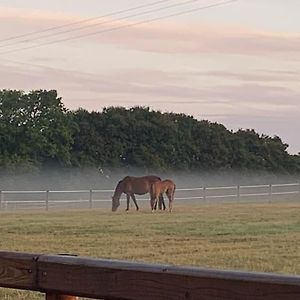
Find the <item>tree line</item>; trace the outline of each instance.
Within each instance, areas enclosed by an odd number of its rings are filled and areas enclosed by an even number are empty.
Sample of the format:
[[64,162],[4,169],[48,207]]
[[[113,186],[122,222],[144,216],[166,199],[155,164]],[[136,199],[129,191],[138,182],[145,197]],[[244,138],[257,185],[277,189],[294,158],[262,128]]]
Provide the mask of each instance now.
[[55,90],[37,90],[26,93],[18,90],[1,90],[0,95],[0,164],[1,170],[9,171],[24,170],[41,170],[48,167],[74,168],[96,167],[100,169],[107,168],[129,168],[134,167],[146,170],[165,171],[179,170],[200,171],[218,171],[222,170],[247,171],[263,171],[275,173],[292,174],[300,173],[300,155],[290,155],[287,151],[288,145],[282,141],[280,137],[261,134],[252,129],[240,130],[234,132],[227,129],[224,125],[204,120],[197,120],[189,115],[174,113],[164,113],[152,110],[147,107],[133,107],[128,109],[123,107],[107,107],[100,112],[94,111],[90,112],[84,109],[72,111],[66,109],[61,99]]

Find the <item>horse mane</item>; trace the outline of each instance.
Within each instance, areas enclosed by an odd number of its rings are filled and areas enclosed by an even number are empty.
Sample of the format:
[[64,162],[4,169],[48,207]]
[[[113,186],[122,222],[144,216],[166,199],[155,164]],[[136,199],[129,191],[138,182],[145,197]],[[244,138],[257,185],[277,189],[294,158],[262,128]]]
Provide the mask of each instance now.
[[116,195],[119,199],[120,198],[123,191],[122,190],[122,184],[124,184],[124,180],[126,177],[124,179],[119,181],[115,189],[113,197],[116,197]]

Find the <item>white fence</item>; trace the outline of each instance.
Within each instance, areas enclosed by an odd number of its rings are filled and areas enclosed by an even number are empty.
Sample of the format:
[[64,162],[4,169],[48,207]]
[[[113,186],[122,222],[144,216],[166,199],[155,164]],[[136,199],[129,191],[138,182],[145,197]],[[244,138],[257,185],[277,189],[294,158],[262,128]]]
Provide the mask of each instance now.
[[[82,208],[109,207],[111,204],[111,196],[115,190],[58,190],[36,191],[3,191],[0,191],[0,210],[27,209],[43,209],[48,210],[51,208]],[[179,202],[200,203],[224,201],[234,201],[238,202],[245,201],[268,201],[268,202],[294,197],[300,199],[300,183],[288,183],[284,184],[244,185],[230,186],[208,187],[182,188],[177,188],[174,201]],[[138,201],[149,201],[149,197],[137,198]]]

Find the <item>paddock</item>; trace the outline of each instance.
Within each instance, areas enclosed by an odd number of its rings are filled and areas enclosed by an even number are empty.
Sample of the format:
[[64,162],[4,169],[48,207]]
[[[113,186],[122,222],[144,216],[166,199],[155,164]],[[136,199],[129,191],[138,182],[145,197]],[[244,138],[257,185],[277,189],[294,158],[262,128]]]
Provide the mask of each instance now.
[[[150,209],[125,212],[125,208],[114,212],[107,208],[54,210],[45,211],[41,210],[16,210],[0,212],[1,249],[7,251],[44,254],[43,255],[63,254],[76,255],[96,259],[113,259],[150,264],[164,264],[221,270],[229,270],[241,272],[255,272],[272,273],[288,276],[300,275],[299,254],[300,243],[299,226],[300,202],[295,199],[275,202],[247,202],[243,203],[231,202],[210,202],[199,205],[185,205],[185,203],[177,203],[172,213],[163,212],[151,213]],[[22,292],[8,289],[0,289],[0,298],[9,300],[44,299],[39,293]]]

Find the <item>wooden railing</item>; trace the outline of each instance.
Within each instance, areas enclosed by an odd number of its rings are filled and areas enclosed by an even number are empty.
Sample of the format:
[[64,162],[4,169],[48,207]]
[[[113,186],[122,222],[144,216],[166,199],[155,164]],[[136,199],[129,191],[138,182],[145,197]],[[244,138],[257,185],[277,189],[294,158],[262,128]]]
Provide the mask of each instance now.
[[232,271],[222,271],[196,268],[192,267],[181,267],[166,265],[147,264],[123,261],[112,260],[90,259],[81,257],[62,255],[47,255],[7,252],[0,252],[0,286],[3,287],[44,292],[47,300],[70,299],[77,298],[63,295],[70,295],[102,299],[152,300],[179,299],[216,300],[220,299],[233,300],[293,300],[300,299],[300,276],[288,276],[260,273],[251,273]]

